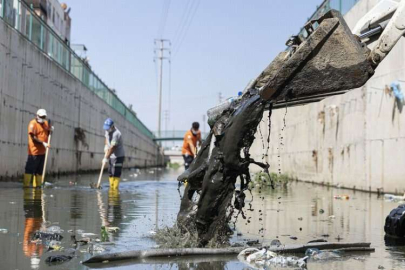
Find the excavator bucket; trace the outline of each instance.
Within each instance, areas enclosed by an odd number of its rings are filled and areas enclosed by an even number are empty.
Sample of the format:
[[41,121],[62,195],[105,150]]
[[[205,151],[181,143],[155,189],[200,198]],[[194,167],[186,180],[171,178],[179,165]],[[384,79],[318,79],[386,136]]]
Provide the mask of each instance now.
[[316,98],[321,99],[326,96],[341,93],[342,90],[349,90],[363,86],[374,73],[374,69],[368,59],[370,51],[351,31],[338,11],[331,10],[318,19],[309,21],[304,28],[305,37],[301,35],[292,38],[287,42],[288,47],[286,51],[280,53],[255,81],[254,88],[258,89],[262,98],[277,103],[297,100],[299,102]]

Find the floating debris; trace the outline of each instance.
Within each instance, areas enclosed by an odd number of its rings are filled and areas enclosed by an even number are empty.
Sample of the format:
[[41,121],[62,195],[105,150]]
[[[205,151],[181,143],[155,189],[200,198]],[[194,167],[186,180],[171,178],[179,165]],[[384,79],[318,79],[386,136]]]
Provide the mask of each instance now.
[[42,231],[49,233],[57,233],[59,234],[65,231],[63,230],[58,226],[54,226],[56,225],[48,227],[44,230]]
[[91,233],[82,233],[81,236],[81,237],[85,238],[88,237],[92,238],[91,237],[97,236],[97,234]]
[[0,233],[3,233],[4,234],[8,233],[8,230],[4,228],[0,228]]
[[280,246],[281,244],[280,240],[276,239],[275,239],[271,241],[270,246]]
[[59,241],[53,240],[49,242],[48,246],[48,250],[58,251],[62,251],[63,249],[62,245],[61,247],[61,242]]
[[119,231],[121,229],[118,227],[105,227],[108,233],[109,232],[113,232],[114,233]]
[[40,240],[44,241],[45,240],[49,241],[53,240],[60,241],[63,239],[63,236],[58,233],[50,233],[39,231],[37,231],[33,234],[32,239],[33,240]]
[[106,249],[103,245],[97,244],[93,244],[88,247],[88,252],[91,254],[96,253],[100,253],[106,251]]
[[72,259],[73,258],[72,256],[62,255],[58,255],[54,256],[49,256],[45,261],[46,263],[50,265],[51,264],[58,264],[66,262]]
[[240,252],[238,256],[239,260],[256,269],[262,269],[266,267],[272,267],[270,266],[281,267],[297,267],[301,269],[306,268],[308,256],[301,258],[296,257],[292,256],[287,257],[279,255],[277,253],[263,249],[259,250],[254,248],[249,248]]
[[320,251],[319,249],[315,248],[311,248],[306,250],[305,255],[310,257],[311,259],[318,260],[323,260],[339,258],[341,257],[339,251]]

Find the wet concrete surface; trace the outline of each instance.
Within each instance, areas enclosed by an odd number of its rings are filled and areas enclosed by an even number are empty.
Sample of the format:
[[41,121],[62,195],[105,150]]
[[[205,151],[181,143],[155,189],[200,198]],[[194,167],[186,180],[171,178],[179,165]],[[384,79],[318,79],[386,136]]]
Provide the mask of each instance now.
[[[174,225],[180,202],[176,178],[182,171],[152,170],[140,171],[125,171],[119,192],[112,192],[108,190],[107,175],[104,179],[101,190],[90,189],[89,182],[96,182],[98,175],[69,176],[56,179],[47,178],[52,182],[51,186],[43,190],[23,190],[20,183],[0,183],[0,254],[1,269],[92,269],[96,268],[137,269],[249,269],[246,265],[240,262],[233,256],[171,258],[152,260],[117,262],[85,266],[79,263],[91,256],[86,246],[81,247],[72,260],[62,264],[49,266],[44,261],[49,255],[66,254],[71,245],[71,236],[74,232],[79,239],[82,233],[94,233],[96,238],[100,238],[101,226],[120,227],[120,231],[110,234],[110,240],[115,245],[104,245],[110,252],[139,249],[147,249],[157,247],[150,234],[158,228]],[[283,244],[298,243],[305,243],[311,240],[322,238],[331,242],[339,240],[345,242],[371,242],[376,251],[372,253],[345,254],[342,258],[324,261],[309,262],[308,269],[378,269],[379,265],[387,269],[405,269],[405,247],[385,246],[383,229],[385,217],[398,203],[388,202],[374,194],[323,187],[305,183],[293,182],[284,187],[277,187],[275,191],[267,189],[253,191],[252,211],[247,211],[247,220],[239,218],[236,224],[237,233],[231,241],[241,242],[257,239],[265,244],[274,239],[279,239]],[[47,251],[45,246],[30,242],[31,235],[44,224],[59,226],[64,230],[62,242],[65,251]],[[348,194],[350,200],[337,200],[334,195]],[[251,199],[249,194],[246,199],[247,204]],[[1,229],[7,229],[6,234]]]

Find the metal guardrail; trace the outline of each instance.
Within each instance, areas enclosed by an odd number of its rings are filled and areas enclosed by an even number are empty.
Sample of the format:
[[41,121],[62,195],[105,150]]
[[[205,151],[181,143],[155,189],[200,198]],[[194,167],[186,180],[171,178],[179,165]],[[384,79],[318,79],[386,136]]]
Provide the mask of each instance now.
[[35,13],[33,9],[22,0],[0,0],[0,18],[9,25],[15,29],[35,45],[63,68],[83,83],[88,89],[96,94],[110,106],[122,115],[139,130],[145,135],[150,138],[154,138],[153,134],[137,117],[135,113],[124,104],[112,90],[108,88],[104,82],[93,72],[88,64],[71,49],[67,43],[63,41],[55,31],[51,28]]
[[[160,136],[161,137],[159,137],[157,132],[154,132],[155,137],[154,140],[157,141],[174,141],[183,140],[184,137],[187,130],[164,130],[166,131],[161,131]],[[201,132],[201,138],[204,140],[208,134],[208,133]]]

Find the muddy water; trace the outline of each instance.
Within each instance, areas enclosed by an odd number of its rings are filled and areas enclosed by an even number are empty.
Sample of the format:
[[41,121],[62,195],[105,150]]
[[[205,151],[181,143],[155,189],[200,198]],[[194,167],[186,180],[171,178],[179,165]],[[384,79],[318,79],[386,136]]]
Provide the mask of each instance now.
[[[175,258],[84,266],[80,262],[90,257],[86,246],[82,246],[71,261],[59,265],[49,266],[44,262],[49,255],[66,254],[67,249],[71,247],[71,229],[80,239],[80,233],[94,233],[96,238],[100,238],[100,229],[103,225],[121,228],[118,232],[110,234],[110,240],[114,245],[104,246],[110,251],[153,248],[156,244],[149,236],[158,227],[174,225],[179,207],[179,195],[175,179],[181,171],[146,170],[139,173],[125,170],[119,193],[109,192],[105,176],[104,187],[101,191],[89,189],[89,183],[96,180],[98,175],[84,175],[80,177],[65,177],[51,180],[53,185],[41,191],[23,190],[20,184],[12,183],[0,183],[0,228],[8,229],[7,233],[0,233],[0,269],[84,269],[103,268],[126,269],[242,269],[246,267],[234,257],[202,257]],[[253,207],[256,211],[247,213],[250,223],[241,219],[237,222],[237,231],[243,234],[234,237],[233,241],[243,241],[257,239],[266,243],[273,239],[278,239],[283,243],[302,243],[318,238],[324,238],[330,241],[338,241],[334,238],[344,238],[340,241],[370,241],[377,251],[373,253],[350,255],[338,260],[322,262],[310,262],[308,269],[376,269],[380,264],[387,269],[403,269],[405,265],[405,248],[386,246],[383,237],[384,218],[397,204],[370,194],[323,187],[294,182],[283,188],[277,188],[276,191],[262,190],[261,194],[254,192]],[[46,247],[30,242],[31,234],[44,224],[60,226],[64,230],[62,244],[66,252],[47,251]],[[333,195],[346,194],[350,196],[350,200],[334,200]],[[266,228],[263,233],[258,233],[262,227]],[[259,195],[264,195],[264,200],[259,200]],[[298,237],[293,241],[290,236]]]

